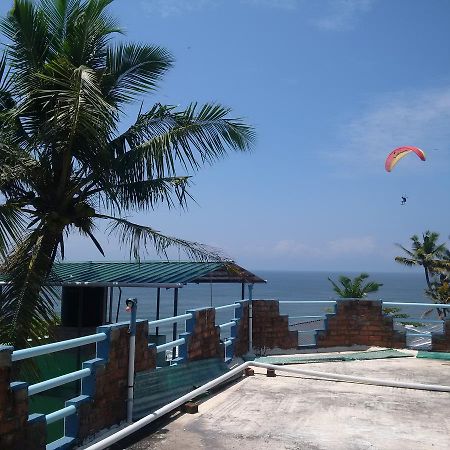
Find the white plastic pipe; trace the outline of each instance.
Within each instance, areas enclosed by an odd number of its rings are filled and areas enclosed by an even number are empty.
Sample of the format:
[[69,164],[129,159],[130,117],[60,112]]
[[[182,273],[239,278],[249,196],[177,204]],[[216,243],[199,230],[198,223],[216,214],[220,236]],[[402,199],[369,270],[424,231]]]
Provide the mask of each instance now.
[[130,423],[132,422],[132,415],[134,399],[134,376],[135,354],[135,345],[136,335],[130,336],[129,349],[128,374],[128,384],[127,407],[127,422]]
[[450,392],[450,386],[429,384],[413,383],[372,378],[368,378],[355,376],[309,370],[269,364],[256,362],[251,362],[250,366],[269,369],[273,369],[277,371],[292,373],[326,379],[333,381],[345,381],[380,386],[394,387],[421,390],[445,392]]

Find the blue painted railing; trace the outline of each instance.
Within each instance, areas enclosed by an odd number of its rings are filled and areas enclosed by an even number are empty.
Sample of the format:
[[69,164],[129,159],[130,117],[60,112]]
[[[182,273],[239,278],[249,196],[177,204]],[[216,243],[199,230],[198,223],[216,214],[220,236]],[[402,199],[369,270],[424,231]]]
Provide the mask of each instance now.
[[[107,340],[107,334],[102,332],[91,335],[47,344],[39,346],[18,350],[12,352],[11,359],[13,362],[22,361],[39,356],[51,354],[69,349],[73,349],[92,344],[101,342]],[[92,375],[92,370],[89,366],[88,367],[57,377],[39,382],[28,386],[28,396],[32,396],[63,385],[76,381],[84,379]],[[63,408],[45,415],[45,420],[48,425],[71,416],[77,413],[77,408],[73,403]],[[65,436],[65,437],[47,445],[47,449],[52,450],[62,447],[73,441],[73,438]]]

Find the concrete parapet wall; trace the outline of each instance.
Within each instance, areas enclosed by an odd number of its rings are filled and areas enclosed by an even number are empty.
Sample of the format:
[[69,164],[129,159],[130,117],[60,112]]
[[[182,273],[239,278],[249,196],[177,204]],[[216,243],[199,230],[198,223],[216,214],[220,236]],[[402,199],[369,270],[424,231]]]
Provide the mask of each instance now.
[[444,323],[444,334],[432,333],[432,351],[450,352],[450,318],[447,318]]
[[325,321],[325,330],[318,331],[316,334],[316,341],[317,347],[326,347],[360,345],[377,346],[395,348],[406,348],[406,334],[394,330],[393,325],[393,318],[382,313],[382,302],[377,300],[343,299],[337,301],[334,314],[327,314],[327,318]]
[[252,331],[253,347],[258,350],[279,348],[282,349],[295,349],[298,345],[298,333],[295,331],[289,331],[288,324],[288,315],[280,315],[279,310],[279,302],[276,300],[252,300],[252,314],[253,318],[252,325],[253,333]]

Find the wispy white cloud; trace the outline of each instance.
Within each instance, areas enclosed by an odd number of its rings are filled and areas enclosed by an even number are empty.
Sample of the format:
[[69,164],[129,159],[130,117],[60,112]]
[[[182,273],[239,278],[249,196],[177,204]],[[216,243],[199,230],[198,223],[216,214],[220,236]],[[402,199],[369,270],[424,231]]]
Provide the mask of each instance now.
[[[287,12],[301,10],[307,11],[306,6],[309,6],[305,0],[140,0],[141,7],[149,14],[156,15],[165,18],[172,16],[177,16],[188,13],[196,12],[219,5],[224,5],[235,8],[244,5],[251,6],[257,8],[275,9]],[[321,10],[325,10],[325,16],[311,21],[313,25],[321,29],[330,31],[340,31],[350,29],[355,25],[359,16],[370,11],[375,0],[321,0]]]
[[363,236],[361,237],[346,237],[337,239],[329,242],[328,244],[328,248],[331,254],[335,256],[348,255],[368,255],[373,253],[376,247],[375,244],[375,240],[373,236]]
[[378,167],[382,165],[388,151],[402,145],[416,145],[426,150],[441,149],[441,152],[435,152],[435,158],[449,158],[450,126],[450,86],[439,89],[431,89],[414,92],[410,91],[387,95],[375,102],[361,115],[343,127],[340,136],[342,143],[340,150],[326,156],[350,164],[369,167],[374,164]]
[[296,10],[303,0],[141,0],[140,4],[147,13],[162,16],[160,17],[166,18],[170,16],[175,16],[202,10],[221,4],[224,4],[235,7],[244,4],[256,7],[260,7],[271,8],[289,11]]
[[147,13],[154,15],[158,15],[165,18],[191,12],[202,10],[202,9],[214,6],[218,4],[219,0],[141,0],[140,4]]
[[372,8],[376,0],[333,0],[328,2],[327,13],[322,17],[313,21],[313,22],[318,28],[329,31],[344,31],[354,28],[361,16],[368,13]]
[[344,237],[329,241],[318,242],[314,245],[296,240],[281,240],[275,243],[269,251],[272,254],[278,256],[318,258],[323,259],[335,259],[344,256],[355,256],[370,255],[374,253],[376,249],[376,244],[374,236],[357,236],[355,237]]
[[291,11],[297,9],[301,2],[301,0],[241,0],[243,3],[260,7],[268,7],[277,9],[281,9]]

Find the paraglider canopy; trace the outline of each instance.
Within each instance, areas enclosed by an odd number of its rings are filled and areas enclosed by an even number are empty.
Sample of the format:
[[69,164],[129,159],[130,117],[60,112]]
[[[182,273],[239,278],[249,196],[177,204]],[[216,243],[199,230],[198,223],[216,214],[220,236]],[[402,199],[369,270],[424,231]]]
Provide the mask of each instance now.
[[410,153],[415,153],[422,161],[426,160],[424,151],[417,147],[409,146],[403,146],[397,148],[390,152],[386,159],[385,164],[385,168],[387,172],[391,172],[391,171],[400,159],[406,156]]

